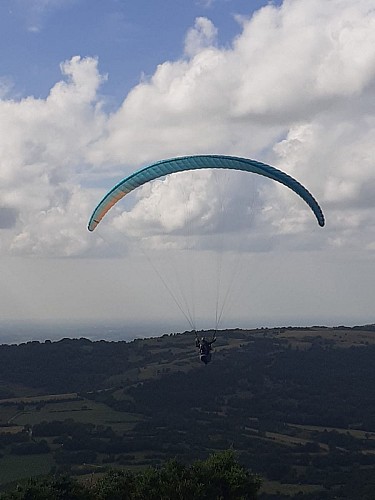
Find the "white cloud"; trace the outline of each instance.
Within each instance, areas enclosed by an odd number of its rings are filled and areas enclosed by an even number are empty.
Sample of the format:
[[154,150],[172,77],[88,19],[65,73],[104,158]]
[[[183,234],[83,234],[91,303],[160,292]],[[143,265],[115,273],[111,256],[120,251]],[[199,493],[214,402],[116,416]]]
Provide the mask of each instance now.
[[103,117],[96,95],[98,87],[102,80],[97,70],[97,63],[95,59],[74,57],[62,65],[62,72],[67,78],[54,86],[46,99],[25,98],[19,101],[4,100],[0,102],[0,128],[1,132],[0,147],[0,176],[2,180],[0,187],[0,193],[2,204],[7,210],[17,214],[17,220],[3,234],[3,241],[7,241],[8,245],[3,244],[3,251],[7,252],[28,253],[40,255],[69,255],[80,253],[85,246],[82,235],[89,203],[88,195],[80,189],[80,173],[85,164],[86,149],[88,144],[100,134],[103,126]]
[[[80,255],[93,248],[97,253],[106,246],[85,233],[85,226],[91,210],[111,183],[141,165],[163,158],[187,154],[220,153],[251,157],[271,163],[295,177],[309,189],[321,203],[327,218],[327,230],[318,229],[309,210],[300,199],[284,187],[271,182],[260,182],[254,189],[257,206],[258,230],[265,242],[254,247],[261,250],[272,245],[305,245],[306,240],[315,248],[338,243],[359,248],[362,239],[369,249],[375,235],[363,237],[363,227],[372,228],[375,143],[375,15],[370,0],[333,0],[328,3],[322,0],[286,0],[280,7],[268,5],[249,19],[241,18],[242,32],[228,49],[217,46],[217,30],[209,19],[199,18],[186,36],[184,53],[179,60],[161,63],[151,78],[134,87],[118,110],[108,115],[101,108],[98,89],[103,80],[95,59],[75,57],[61,66],[64,79],[55,85],[46,99],[2,100],[0,104],[1,205],[5,208],[2,251],[51,255]],[[134,196],[132,212],[121,215],[123,205],[116,207],[101,224],[127,225],[130,231],[156,229],[172,233],[180,232],[186,216],[180,194],[180,181],[175,178],[143,188],[141,200]],[[203,174],[196,177],[189,196],[191,218],[209,223],[209,231],[219,230],[215,207],[219,200],[209,175]],[[232,185],[229,192],[242,200],[245,213],[247,184],[242,181]],[[89,189],[90,182],[98,186],[105,177],[109,179],[103,189]],[[231,205],[233,225],[239,207],[237,202]],[[343,230],[342,220],[350,220],[351,232]],[[156,221],[155,203],[164,215]]]
[[188,32],[186,36],[185,43],[185,54],[190,57],[192,57],[198,54],[203,50],[214,45],[216,41],[217,37],[217,29],[210,20],[204,17],[200,17],[196,19],[194,28],[191,28]]
[[[186,52],[191,58],[161,64],[149,82],[145,81],[133,89],[119,110],[109,118],[106,133],[90,151],[92,163],[124,163],[124,174],[138,165],[169,156],[199,153],[222,153],[248,156],[272,163],[294,176],[311,190],[326,211],[328,227],[325,232],[319,231],[316,236],[329,244],[331,232],[340,230],[339,220],[343,213],[358,212],[356,237],[342,236],[347,245],[360,245],[361,232],[372,216],[373,201],[374,163],[375,15],[370,1],[337,0],[327,3],[323,1],[287,0],[280,8],[270,5],[260,10],[250,19],[241,19],[243,30],[229,50],[215,47],[215,31],[208,20],[200,18],[187,36]],[[274,236],[302,235],[313,223],[310,213],[298,198],[283,187],[268,184],[261,188],[264,207],[268,207],[260,217],[266,217]],[[149,198],[140,202],[129,217],[142,225],[146,213],[151,213],[156,194],[153,190]],[[172,181],[164,191],[164,199],[174,199],[174,219],[179,212],[178,196],[171,193]],[[204,189],[209,193],[210,185],[208,180]],[[161,194],[163,187],[161,183],[156,189]]]

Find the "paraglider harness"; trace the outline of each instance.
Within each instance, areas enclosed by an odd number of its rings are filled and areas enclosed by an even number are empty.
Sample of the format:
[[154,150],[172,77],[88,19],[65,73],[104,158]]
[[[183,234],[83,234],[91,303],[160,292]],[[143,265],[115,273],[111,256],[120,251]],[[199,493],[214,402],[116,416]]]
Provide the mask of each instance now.
[[216,334],[214,334],[212,340],[208,341],[205,337],[199,338],[197,332],[195,332],[196,338],[196,347],[200,349],[199,350],[200,360],[206,365],[211,361],[212,355],[211,353],[212,349],[212,345],[216,340]]

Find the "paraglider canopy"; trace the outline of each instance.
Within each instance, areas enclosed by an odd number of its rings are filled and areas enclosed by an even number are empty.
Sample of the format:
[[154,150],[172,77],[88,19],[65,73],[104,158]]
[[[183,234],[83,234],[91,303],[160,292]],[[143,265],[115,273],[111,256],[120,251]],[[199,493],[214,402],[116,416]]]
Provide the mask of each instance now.
[[309,206],[313,212],[320,226],[324,226],[325,222],[323,213],[318,203],[308,190],[294,178],[272,166],[250,159],[231,156],[219,155],[195,155],[162,160],[140,169],[125,178],[110,190],[103,198],[95,209],[89,221],[88,230],[93,231],[111,208],[128,193],[146,183],[158,178],[174,173],[183,171],[205,169],[228,169],[244,171],[261,175],[276,181],[288,187],[303,199]]
[[[199,297],[203,297],[203,286],[198,290],[195,284],[195,276],[199,276],[199,285],[212,284],[202,303],[203,308],[208,309],[209,295],[214,298],[212,305],[215,310],[215,331],[217,331],[228,303],[234,281],[239,275],[240,252],[227,252],[226,259],[230,266],[226,270],[223,261],[223,241],[204,247],[217,252],[210,260],[205,254],[204,263],[197,257],[199,253],[190,251],[194,248],[191,241],[179,241],[163,246],[162,257],[164,265],[158,263],[155,250],[147,256],[147,243],[143,249],[142,242],[137,240],[137,244],[183,315],[190,325],[192,330],[196,331],[196,303]],[[147,166],[127,176],[117,184],[107,193],[94,210],[88,224],[88,230],[93,231],[112,207],[126,195],[142,185],[161,177],[178,172],[208,169],[243,171],[246,177],[248,173],[256,174],[281,183],[300,196],[313,212],[320,227],[325,225],[325,220],[321,208],[311,193],[293,177],[270,165],[251,159],[222,155],[193,155],[162,160]],[[192,235],[188,203],[185,203],[186,214],[184,222],[184,238]],[[190,187],[194,190],[195,175],[187,182],[182,178],[183,199]],[[216,186],[219,198],[227,192],[228,184]],[[186,254],[182,264],[181,255],[175,260],[172,251],[186,250]],[[207,363],[210,359],[209,352],[200,352],[203,362]],[[203,349],[205,342],[201,341],[195,346]],[[219,210],[222,214],[224,205],[220,199]],[[212,267],[213,277],[208,276]],[[178,239],[182,235],[177,232],[176,235]]]

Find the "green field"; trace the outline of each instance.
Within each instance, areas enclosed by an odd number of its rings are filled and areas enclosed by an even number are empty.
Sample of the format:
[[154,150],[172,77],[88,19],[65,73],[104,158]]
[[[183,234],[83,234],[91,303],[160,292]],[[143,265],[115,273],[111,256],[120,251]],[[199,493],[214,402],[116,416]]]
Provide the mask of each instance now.
[[[11,432],[22,432],[24,426],[33,425],[43,422],[62,421],[70,419],[74,421],[97,426],[111,427],[116,434],[120,436],[131,430],[140,418],[139,416],[114,410],[104,404],[86,399],[69,401],[54,401],[50,403],[43,403],[43,406],[32,404],[25,405],[24,410],[20,410],[18,405],[0,406],[0,418],[4,424],[11,420],[12,426],[0,428],[3,434]],[[4,486],[19,480],[46,474],[50,472],[52,466],[56,465],[52,453],[60,446],[53,443],[53,438],[47,438],[46,440],[51,448],[51,453],[26,455],[15,455],[10,452],[10,445],[0,451],[4,455],[0,459],[0,486]],[[38,437],[35,442],[39,442]]]
[[21,456],[11,455],[7,455],[0,459],[0,486],[3,486],[4,484],[19,480],[46,474],[50,471],[51,467],[55,464],[51,454],[43,454],[41,455],[27,455]]
[[90,423],[96,425],[111,426],[117,432],[125,432],[131,429],[140,418],[135,415],[116,411],[108,407],[107,405],[89,400],[84,399],[75,401],[47,403],[40,410],[35,407],[26,407],[24,411],[20,412],[12,419],[12,423],[19,426],[30,425],[34,425],[43,421],[51,421],[71,419],[77,422]]

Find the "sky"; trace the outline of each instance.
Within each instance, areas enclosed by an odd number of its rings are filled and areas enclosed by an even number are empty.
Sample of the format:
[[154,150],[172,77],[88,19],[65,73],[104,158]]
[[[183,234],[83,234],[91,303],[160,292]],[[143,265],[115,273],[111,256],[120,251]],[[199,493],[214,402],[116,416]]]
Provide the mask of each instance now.
[[[375,268],[375,12],[373,0],[287,0],[275,2],[236,0],[2,0],[0,12],[0,324],[118,324],[157,333],[195,328],[374,324]],[[92,211],[110,188],[135,170],[162,159],[193,154],[222,154],[251,158],[268,163],[293,176],[316,197],[325,215],[327,225],[321,229],[305,202],[285,187],[251,174],[206,171],[174,175],[140,188],[115,205],[92,234],[86,228]]]

